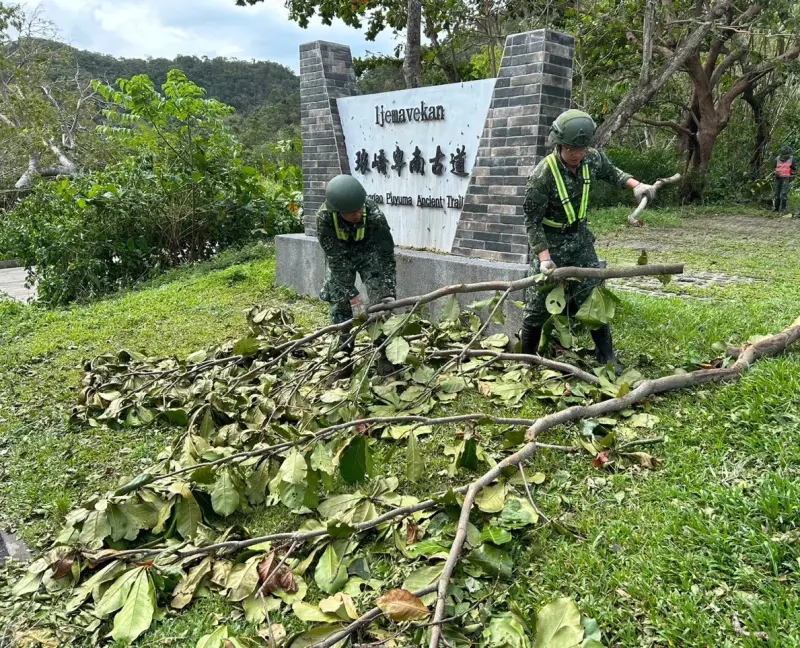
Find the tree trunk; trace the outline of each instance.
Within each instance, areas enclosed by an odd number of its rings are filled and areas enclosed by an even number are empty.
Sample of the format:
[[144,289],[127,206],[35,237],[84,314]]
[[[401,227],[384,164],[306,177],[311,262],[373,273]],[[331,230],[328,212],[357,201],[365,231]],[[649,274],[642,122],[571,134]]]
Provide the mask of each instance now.
[[647,0],[645,12],[643,31],[643,57],[642,66],[640,74],[640,85],[644,85],[650,80],[650,72],[652,57],[656,15],[656,11],[659,0]]
[[715,143],[724,128],[723,124],[712,114],[701,118],[700,125],[698,129],[693,148],[687,161],[687,170],[682,187],[682,199],[684,203],[696,203],[702,200],[708,171]]
[[751,107],[753,114],[753,119],[756,126],[756,134],[753,149],[749,163],[750,173],[750,179],[754,181],[760,178],[767,146],[769,141],[769,124],[765,109],[765,99],[760,95],[755,94],[752,87],[748,87],[748,89],[743,93],[742,97]]
[[421,13],[422,9],[421,0],[408,0],[407,7],[407,28],[405,54],[403,69],[405,79],[408,88],[422,87],[421,64]]

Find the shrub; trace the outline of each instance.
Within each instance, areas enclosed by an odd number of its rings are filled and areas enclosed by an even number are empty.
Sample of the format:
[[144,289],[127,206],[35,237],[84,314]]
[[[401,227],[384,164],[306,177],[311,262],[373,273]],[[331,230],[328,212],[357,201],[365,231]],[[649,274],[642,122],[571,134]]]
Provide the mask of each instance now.
[[[676,152],[668,150],[653,148],[643,152],[627,149],[610,149],[606,151],[610,158],[617,167],[629,173],[642,182],[651,183],[661,178],[671,176],[682,170],[682,163]],[[618,188],[603,182],[598,182],[592,189],[591,205],[596,208],[617,206],[621,204],[630,205],[634,204],[631,190]],[[667,185],[659,192],[657,204],[661,206],[676,205],[679,201],[678,185]]]
[[229,245],[246,241],[259,232],[271,235],[299,230],[298,206],[293,207],[257,171],[241,162],[241,147],[222,122],[231,109],[217,101],[204,98],[202,90],[186,79],[181,71],[171,71],[160,95],[145,75],[119,81],[119,91],[96,83],[96,87],[115,108],[106,112],[107,124],[101,127],[110,146],[118,146],[128,153],[121,161],[85,175],[37,185],[26,200],[9,213],[0,235],[0,248],[14,253],[38,283],[39,298],[51,303],[64,303],[113,291],[181,263],[206,259]]

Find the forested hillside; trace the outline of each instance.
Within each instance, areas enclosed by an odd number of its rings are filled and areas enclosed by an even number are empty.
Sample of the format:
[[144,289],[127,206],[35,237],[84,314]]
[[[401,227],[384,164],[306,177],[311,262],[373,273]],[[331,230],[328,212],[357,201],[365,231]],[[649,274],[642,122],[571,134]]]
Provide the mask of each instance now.
[[239,112],[248,112],[261,107],[269,101],[271,96],[282,98],[299,91],[299,77],[290,69],[274,62],[237,60],[220,57],[213,58],[190,56],[178,56],[174,59],[158,58],[117,58],[109,55],[77,49],[60,43],[52,42],[52,46],[63,49],[67,55],[58,57],[59,64],[53,68],[53,76],[66,74],[73,76],[76,69],[80,69],[83,75],[110,83],[119,78],[129,78],[138,74],[147,74],[158,88],[164,83],[170,70],[180,68],[193,83],[207,90],[207,95],[234,107]]

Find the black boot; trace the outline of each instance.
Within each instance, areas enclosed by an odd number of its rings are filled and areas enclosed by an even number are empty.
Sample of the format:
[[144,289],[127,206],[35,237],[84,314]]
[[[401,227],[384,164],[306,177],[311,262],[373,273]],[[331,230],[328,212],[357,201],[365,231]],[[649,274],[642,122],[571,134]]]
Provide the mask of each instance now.
[[610,327],[606,325],[598,329],[591,331],[591,335],[596,345],[595,356],[599,363],[605,365],[611,363],[617,376],[622,375],[622,367],[614,353]]
[[542,330],[542,326],[526,326],[524,323],[521,330],[521,347],[520,352],[523,354],[538,355],[539,344],[541,339]]

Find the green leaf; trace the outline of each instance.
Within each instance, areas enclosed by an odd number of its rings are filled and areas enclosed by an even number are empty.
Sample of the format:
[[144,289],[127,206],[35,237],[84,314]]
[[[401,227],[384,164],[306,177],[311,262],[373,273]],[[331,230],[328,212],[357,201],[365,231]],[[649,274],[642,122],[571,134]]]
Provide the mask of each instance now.
[[506,530],[498,527],[488,526],[483,529],[480,536],[482,541],[486,542],[490,542],[496,545],[506,544],[512,540],[512,535]]
[[581,623],[584,629],[584,639],[581,648],[604,648],[602,642],[602,635],[598,623],[594,619],[582,616],[581,619]]
[[588,329],[593,330],[611,322],[614,318],[616,306],[620,303],[619,299],[607,289],[601,285],[594,288],[586,301],[585,301],[576,314],[576,318],[584,324]]
[[256,556],[249,559],[244,563],[240,563],[233,566],[226,582],[226,586],[230,591],[229,598],[233,601],[242,601],[250,595],[256,589],[259,580],[258,567],[261,557]]
[[173,591],[170,605],[175,609],[182,609],[190,603],[201,582],[212,571],[212,557],[206,557],[202,562],[192,568],[182,579]]
[[318,606],[299,601],[292,604],[292,611],[297,618],[301,621],[307,622],[324,623],[335,623],[342,620],[338,617],[331,614],[327,614],[321,610]]
[[505,483],[498,483],[494,485],[485,487],[478,492],[475,499],[475,503],[480,510],[486,513],[497,513],[503,510],[505,502]]
[[23,576],[14,586],[12,589],[12,596],[16,598],[37,592],[44,576],[44,573],[33,573],[28,570]]
[[122,562],[117,560],[112,562],[84,582],[76,589],[72,598],[65,607],[65,612],[69,614],[77,610],[88,599],[95,587],[98,587],[103,584],[118,577],[128,567]]
[[423,475],[425,471],[425,463],[419,448],[418,440],[415,432],[412,431],[408,436],[406,459],[406,477],[412,483],[418,481]]
[[489,348],[504,349],[508,345],[509,339],[507,335],[502,333],[500,333],[484,338],[481,342],[481,347],[489,349]]
[[[317,627],[290,637],[286,640],[286,648],[308,648],[324,641],[332,635],[343,628],[339,625],[326,625]],[[339,641],[331,648],[339,648],[348,640],[348,636]]]
[[239,355],[245,357],[256,355],[258,353],[259,347],[258,341],[255,338],[248,336],[237,341],[233,346],[232,351],[233,355]]
[[[524,626],[518,617],[512,612],[505,612],[505,613],[493,615],[487,627],[483,632],[484,644],[487,648],[531,648],[531,644]],[[537,648],[550,648],[547,644],[540,646],[537,643]]]
[[465,378],[458,376],[450,376],[440,382],[439,385],[440,389],[446,394],[459,392],[465,388],[467,384]]
[[410,349],[408,342],[402,337],[395,337],[387,344],[385,351],[387,359],[393,364],[400,365],[404,363],[406,359]]
[[352,494],[343,494],[334,496],[324,501],[318,508],[318,512],[323,518],[328,519],[339,516],[344,519],[348,513],[352,513],[353,509],[365,498],[361,493],[354,493]]
[[175,509],[177,530],[184,539],[191,539],[196,535],[198,527],[202,522],[202,510],[191,492],[187,487],[179,499]]
[[111,534],[112,530],[109,523],[106,510],[92,510],[89,514],[84,522],[79,538],[79,542],[91,550],[102,548],[104,539]]
[[333,594],[341,590],[344,586],[348,579],[347,572],[342,560],[332,544],[329,544],[322,556],[320,558],[316,568],[314,578],[316,583],[321,590],[328,594]]
[[307,465],[304,457],[300,454],[296,448],[292,448],[279,469],[279,475],[282,481],[292,484],[305,484],[307,473]]
[[418,569],[409,574],[403,582],[401,588],[408,591],[413,592],[420,590],[436,582],[439,578],[444,570],[445,562],[441,562],[434,565],[425,566]]
[[312,470],[316,470],[332,476],[335,472],[335,467],[331,455],[322,443],[316,443],[310,458],[310,462]]
[[548,293],[545,303],[547,311],[552,314],[555,315],[561,314],[564,310],[566,306],[565,289],[563,284],[559,284]]
[[449,553],[450,544],[446,545],[435,540],[429,539],[424,539],[407,547],[408,554],[413,558],[423,556],[429,558],[434,558],[446,559]]
[[199,350],[187,356],[186,360],[187,364],[195,364],[203,362],[207,359],[207,352],[204,350]]
[[528,500],[517,497],[509,497],[506,501],[505,505],[498,519],[498,523],[503,527],[509,529],[514,529],[533,524],[538,523],[538,516],[535,510]]
[[133,583],[121,611],[115,616],[113,629],[111,635],[116,642],[131,643],[149,628],[152,622],[156,604],[155,597],[155,589],[147,571],[142,569]]
[[230,469],[223,469],[215,483],[211,494],[212,502],[212,506],[215,512],[225,517],[229,516],[238,509],[240,502],[240,495],[231,473]]
[[560,598],[546,606],[537,614],[535,646],[539,647],[556,648],[575,648],[581,645],[584,635],[584,629],[581,624],[580,613],[574,602],[568,598]]
[[628,422],[630,426],[640,428],[652,429],[660,420],[657,416],[645,413],[637,413],[630,418]]
[[460,312],[460,307],[457,295],[452,295],[443,308],[441,316],[441,321],[454,321],[458,319]]
[[138,567],[122,574],[108,589],[95,607],[95,615],[102,618],[121,608],[127,600],[130,591],[139,574],[145,569]]
[[469,470],[477,470],[478,466],[477,447],[478,447],[477,440],[472,437],[461,442],[463,445],[463,449],[456,462],[456,468],[465,468]]
[[227,626],[220,626],[215,631],[210,634],[202,636],[198,641],[195,648],[223,648],[225,640],[227,640],[229,635]]
[[354,536],[357,532],[356,528],[349,524],[340,520],[333,519],[328,521],[327,526],[328,536],[333,539],[349,538]]
[[483,544],[469,554],[466,561],[481,568],[488,576],[507,580],[511,578],[513,567],[513,561],[509,553],[491,544]]
[[360,435],[352,438],[346,449],[341,457],[339,466],[341,475],[345,483],[352,484],[362,481],[365,477],[372,469],[372,460],[366,438]]

